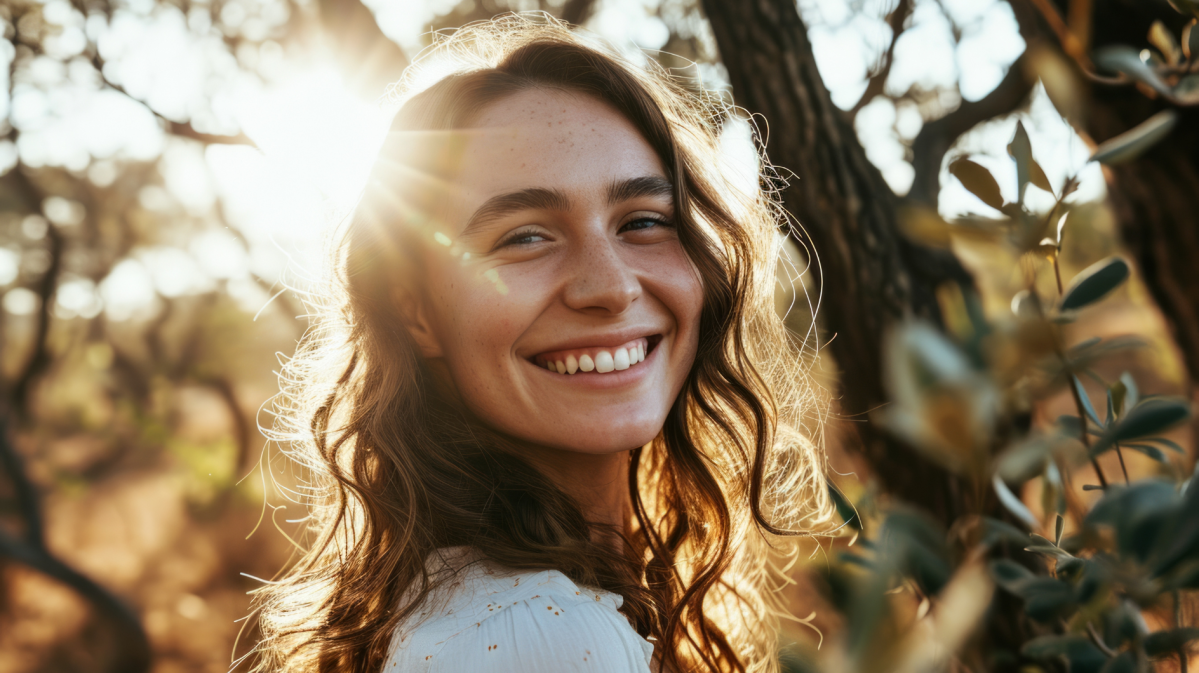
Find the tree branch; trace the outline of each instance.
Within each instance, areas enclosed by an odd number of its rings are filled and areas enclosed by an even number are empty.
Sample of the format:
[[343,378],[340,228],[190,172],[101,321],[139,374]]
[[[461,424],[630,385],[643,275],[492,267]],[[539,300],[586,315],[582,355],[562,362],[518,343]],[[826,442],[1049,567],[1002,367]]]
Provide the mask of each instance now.
[[203,384],[213,390],[221,399],[230,414],[238,450],[236,469],[241,470],[249,467],[252,447],[252,436],[253,432],[250,424],[242,410],[232,382],[226,377],[217,376],[210,378],[203,379]]
[[0,531],[0,556],[15,560],[60,582],[72,589],[94,607],[117,632],[120,645],[117,649],[118,657],[112,663],[111,670],[117,673],[144,673],[150,670],[152,655],[149,641],[134,612],[112,594],[89,578],[52,556],[40,547],[20,542]]
[[[12,388],[9,392],[9,403],[12,414],[18,419],[23,420],[27,418],[29,396],[33,383],[49,366],[51,359],[48,349],[48,337],[51,320],[52,303],[56,293],[64,246],[63,236],[51,222],[47,229],[49,265],[36,286],[36,290],[41,302],[38,310],[37,325],[32,353],[16,378]],[[41,192],[18,165],[11,171],[27,199],[36,204],[35,211],[40,211]]]
[[146,107],[166,126],[166,130],[171,134],[195,140],[205,144],[243,145],[256,147],[255,143],[241,131],[235,135],[211,134],[199,132],[188,122],[179,122],[166,118],[156,111],[146,102],[132,95],[121,85],[111,81],[104,73],[104,62],[97,52],[91,56],[91,64],[99,74],[104,85],[109,88]]
[[44,527],[37,492],[25,473],[22,459],[8,440],[6,423],[0,417],[0,468],[8,477],[12,485],[18,511],[24,523],[24,536],[28,544],[38,548],[44,548]]
[[1025,65],[1028,55],[1022,55],[1011,67],[999,85],[989,94],[978,101],[962,103],[958,109],[939,119],[926,123],[913,142],[912,150],[915,175],[908,199],[917,203],[935,205],[940,189],[939,176],[943,158],[955,141],[964,133],[982,122],[1013,111],[1024,102],[1031,90],[1032,84],[1025,75]]
[[862,96],[849,112],[850,117],[854,117],[862,108],[877,96],[883,93],[887,79],[892,68],[895,48],[900,35],[903,31],[905,22],[912,12],[914,4],[912,0],[899,0],[898,4],[888,17],[888,22],[892,32],[892,37],[879,68],[869,76],[867,86]]
[[257,147],[255,142],[242,132],[235,135],[209,134],[196,131],[190,124],[171,121],[163,119],[167,122],[168,131],[174,135],[195,140],[207,145],[221,144],[226,145],[241,145]]

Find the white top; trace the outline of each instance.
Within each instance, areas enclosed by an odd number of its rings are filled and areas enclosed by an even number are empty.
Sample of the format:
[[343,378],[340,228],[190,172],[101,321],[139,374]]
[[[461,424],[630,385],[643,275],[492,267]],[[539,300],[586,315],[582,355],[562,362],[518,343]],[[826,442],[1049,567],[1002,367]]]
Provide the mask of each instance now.
[[624,598],[609,592],[579,586],[559,571],[520,571],[503,568],[482,560],[469,562],[472,557],[464,547],[443,550],[430,561],[433,570],[454,575],[395,634],[384,672],[473,673],[584,673],[653,673],[658,667],[651,665],[653,645],[640,636],[618,610]]

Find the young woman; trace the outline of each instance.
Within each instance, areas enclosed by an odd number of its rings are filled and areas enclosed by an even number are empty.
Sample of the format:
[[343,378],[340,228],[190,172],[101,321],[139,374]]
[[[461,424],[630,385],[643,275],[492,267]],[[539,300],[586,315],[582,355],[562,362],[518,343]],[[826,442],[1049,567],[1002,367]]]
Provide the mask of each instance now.
[[261,670],[497,672],[775,671],[777,587],[768,554],[771,537],[814,526],[827,511],[820,456],[801,428],[818,408],[805,381],[800,354],[775,311],[775,269],[787,221],[769,193],[745,191],[720,170],[719,132],[728,114],[715,97],[690,93],[655,64],[635,65],[545,17],[524,16],[463,29],[428,52],[389,95],[398,110],[363,197],[336,250],[336,276],[322,317],[285,370],[282,438],[291,456],[311,471],[314,541],[290,575],[262,592]]

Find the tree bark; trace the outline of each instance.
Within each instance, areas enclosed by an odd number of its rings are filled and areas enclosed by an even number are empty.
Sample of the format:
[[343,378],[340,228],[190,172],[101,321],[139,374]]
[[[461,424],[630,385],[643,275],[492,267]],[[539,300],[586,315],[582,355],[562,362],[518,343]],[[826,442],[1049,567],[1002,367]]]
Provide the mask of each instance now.
[[[839,368],[841,413],[858,419],[886,402],[881,373],[881,351],[888,326],[906,316],[917,316],[941,323],[935,288],[945,282],[973,283],[952,254],[920,247],[901,236],[898,222],[900,201],[865,155],[848,115],[834,105],[817,69],[807,32],[793,0],[702,0],[739,105],[765,117],[770,127],[765,148],[772,161],[795,173],[782,193],[785,207],[802,225],[796,237],[818,265],[819,316],[830,333],[820,336]],[[946,524],[966,511],[956,479],[895,441],[868,422],[856,423],[862,450],[889,492],[923,508]]]
[[[1180,108],[1178,122],[1169,136],[1137,160],[1111,167],[1108,182],[1109,195],[1125,246],[1135,258],[1148,289],[1161,310],[1184,357],[1190,382],[1199,382],[1199,108]],[[1176,37],[1186,20],[1164,3],[1130,2],[1109,0],[1097,3],[1092,26],[1094,45],[1125,44],[1138,48],[1149,47],[1146,36],[1154,20],[1161,20]],[[1099,143],[1135,126],[1170,104],[1150,99],[1137,88],[1094,85],[1086,131]]]

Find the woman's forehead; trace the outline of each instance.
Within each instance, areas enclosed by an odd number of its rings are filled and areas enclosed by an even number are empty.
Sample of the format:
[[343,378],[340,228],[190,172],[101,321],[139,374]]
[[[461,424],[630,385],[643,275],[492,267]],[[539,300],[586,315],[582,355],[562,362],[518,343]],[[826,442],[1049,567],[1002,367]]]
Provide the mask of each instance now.
[[665,176],[658,156],[630,121],[606,103],[586,95],[551,89],[536,88],[521,92],[489,104],[475,118],[465,149],[459,180],[465,201],[481,202],[497,194],[516,189],[543,188],[571,192],[604,190],[615,181],[644,176]]

